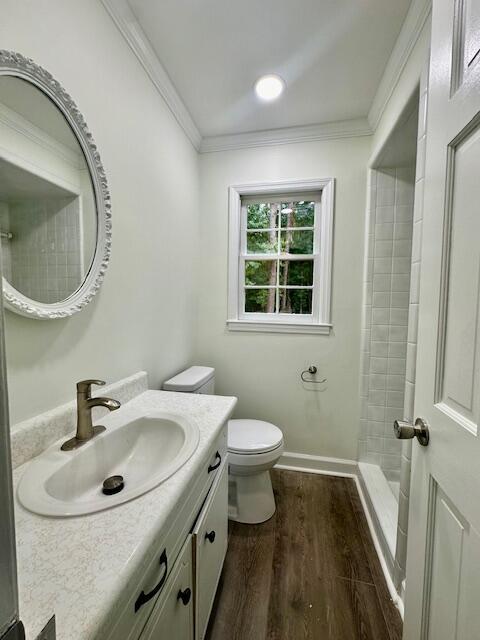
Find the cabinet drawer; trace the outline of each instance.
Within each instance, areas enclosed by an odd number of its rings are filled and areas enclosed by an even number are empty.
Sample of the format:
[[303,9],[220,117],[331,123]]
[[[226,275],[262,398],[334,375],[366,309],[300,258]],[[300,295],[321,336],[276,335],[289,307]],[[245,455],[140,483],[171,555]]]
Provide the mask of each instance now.
[[192,559],[192,538],[190,534],[167,580],[163,591],[156,603],[149,619],[141,635],[139,640],[193,640],[194,619],[193,606],[193,582]]
[[202,473],[208,480],[209,486],[220,474],[221,468],[227,457],[227,431],[225,427],[218,436],[214,446],[211,450],[208,463],[203,469]]
[[203,640],[206,630],[225,556],[228,542],[228,465],[224,462],[218,470],[218,475],[193,531],[193,546],[195,577],[195,590],[196,640]]

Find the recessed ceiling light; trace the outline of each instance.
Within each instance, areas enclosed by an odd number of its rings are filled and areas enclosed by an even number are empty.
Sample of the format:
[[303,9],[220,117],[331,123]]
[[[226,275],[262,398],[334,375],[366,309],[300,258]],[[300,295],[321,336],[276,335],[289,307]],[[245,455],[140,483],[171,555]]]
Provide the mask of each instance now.
[[255,90],[258,97],[265,101],[272,101],[279,97],[285,88],[285,83],[282,78],[275,74],[269,74],[259,78],[255,84]]

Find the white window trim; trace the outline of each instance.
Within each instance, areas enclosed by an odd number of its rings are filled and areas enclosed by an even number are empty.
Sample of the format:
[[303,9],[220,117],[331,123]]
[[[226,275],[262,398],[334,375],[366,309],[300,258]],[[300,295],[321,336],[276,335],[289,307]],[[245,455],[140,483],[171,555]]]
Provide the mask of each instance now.
[[[228,311],[227,328],[233,331],[248,331],[329,334],[332,327],[330,314],[331,310],[331,289],[333,242],[334,178],[295,180],[255,183],[231,186],[229,190],[229,236],[228,277]],[[299,194],[313,191],[322,191],[321,206],[319,258],[317,260],[319,266],[318,287],[318,299],[312,316],[281,315],[274,322],[270,316],[266,319],[259,318],[259,314],[253,314],[255,318],[243,319],[240,306],[239,277],[239,265],[240,245],[242,237],[241,217],[242,209],[242,197],[250,196],[277,195],[290,192]]]

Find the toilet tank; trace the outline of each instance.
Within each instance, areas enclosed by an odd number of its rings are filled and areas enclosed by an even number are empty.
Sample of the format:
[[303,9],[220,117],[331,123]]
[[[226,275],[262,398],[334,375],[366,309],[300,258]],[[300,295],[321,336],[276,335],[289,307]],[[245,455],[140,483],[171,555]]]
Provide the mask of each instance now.
[[196,393],[213,395],[215,391],[215,369],[211,367],[199,366],[192,366],[173,377],[163,383],[163,389],[169,391]]

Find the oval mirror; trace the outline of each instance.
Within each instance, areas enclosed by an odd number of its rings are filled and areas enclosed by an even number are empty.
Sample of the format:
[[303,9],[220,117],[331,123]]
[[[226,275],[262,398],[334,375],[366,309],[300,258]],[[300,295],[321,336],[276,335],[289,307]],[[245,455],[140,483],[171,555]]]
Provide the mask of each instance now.
[[18,54],[0,50],[0,234],[4,300],[6,308],[35,319],[67,317],[78,311],[92,299],[100,286],[109,260],[111,236],[110,203],[105,175],[98,152],[81,114],[69,96],[47,71]]

